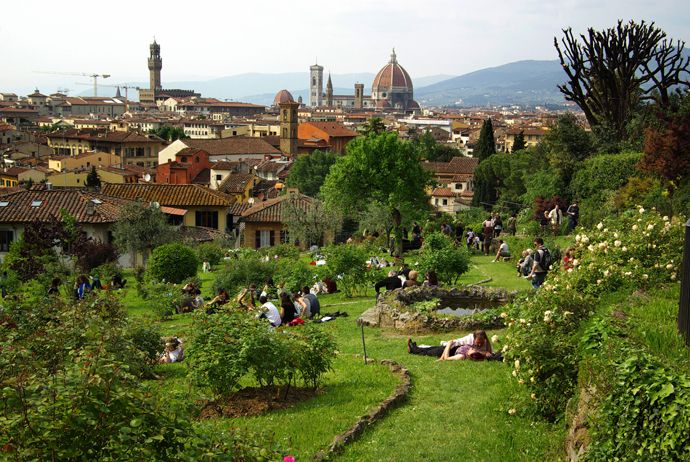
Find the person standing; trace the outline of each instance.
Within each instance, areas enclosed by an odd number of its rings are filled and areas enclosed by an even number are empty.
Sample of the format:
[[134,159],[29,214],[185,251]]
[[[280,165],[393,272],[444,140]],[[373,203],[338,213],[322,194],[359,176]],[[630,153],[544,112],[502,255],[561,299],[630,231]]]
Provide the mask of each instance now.
[[562,211],[557,203],[551,211],[550,211],[548,215],[552,230],[554,236],[558,235],[562,221]]
[[545,279],[551,263],[551,258],[550,251],[544,246],[544,242],[542,238],[536,238],[534,242],[535,250],[533,254],[533,262],[531,271],[527,278],[531,280],[532,287],[538,289],[543,283]]
[[490,255],[490,249],[494,231],[494,224],[493,220],[490,215],[482,224],[483,230],[483,247],[482,245],[484,255]]
[[515,236],[516,232],[517,224],[517,217],[516,213],[513,213],[509,218],[507,224],[507,228],[508,232],[511,236]]
[[494,215],[494,237],[499,237],[499,236],[503,230],[503,223],[501,218],[499,214]]
[[570,233],[577,227],[579,220],[579,208],[578,204],[574,201],[568,208],[566,212],[568,219],[568,233]]

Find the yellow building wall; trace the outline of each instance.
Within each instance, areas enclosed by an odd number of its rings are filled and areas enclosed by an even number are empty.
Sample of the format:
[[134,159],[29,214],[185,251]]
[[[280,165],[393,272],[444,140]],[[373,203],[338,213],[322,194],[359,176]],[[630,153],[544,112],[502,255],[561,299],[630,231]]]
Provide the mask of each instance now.
[[49,182],[55,186],[72,187],[82,187],[85,185],[88,172],[81,172],[77,173],[73,172],[65,172],[52,175],[49,178]]
[[252,248],[256,248],[256,232],[263,230],[273,230],[274,232],[275,240],[274,245],[280,244],[280,234],[282,227],[281,223],[274,222],[262,223],[254,223],[250,222],[245,224],[244,233],[244,240],[243,247]]
[[214,211],[218,212],[218,230],[224,233],[227,225],[227,217],[228,209],[224,207],[180,207],[182,206],[176,208],[182,208],[187,210],[187,212],[184,216],[183,221],[184,226],[196,226],[196,211]]

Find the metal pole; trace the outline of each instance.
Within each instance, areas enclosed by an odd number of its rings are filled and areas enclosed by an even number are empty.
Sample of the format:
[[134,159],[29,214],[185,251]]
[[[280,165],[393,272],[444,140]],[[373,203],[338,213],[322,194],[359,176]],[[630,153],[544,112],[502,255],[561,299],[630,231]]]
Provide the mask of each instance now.
[[685,338],[686,346],[690,346],[690,219],[685,225],[685,231],[684,252],[681,273],[681,289],[678,316],[678,328],[680,332]]
[[364,330],[364,326],[365,325],[361,324],[361,334],[363,347],[364,353],[364,360],[365,366],[367,363],[367,357],[365,341]]

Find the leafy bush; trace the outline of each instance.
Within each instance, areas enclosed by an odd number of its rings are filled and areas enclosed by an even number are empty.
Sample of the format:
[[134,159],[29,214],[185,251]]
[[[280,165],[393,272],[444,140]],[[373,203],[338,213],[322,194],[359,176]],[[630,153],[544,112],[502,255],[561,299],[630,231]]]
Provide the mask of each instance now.
[[554,418],[560,415],[573,392],[581,356],[576,348],[579,330],[583,322],[593,315],[597,299],[604,294],[619,292],[623,294],[638,289],[646,289],[676,280],[680,267],[682,247],[682,225],[656,213],[641,209],[598,224],[593,230],[576,236],[573,268],[566,270],[559,269],[550,273],[544,285],[533,295],[514,303],[508,321],[508,341],[506,356],[515,362],[514,376],[534,393],[533,408],[545,417]]
[[182,244],[176,243],[162,245],[154,249],[152,256],[149,260],[147,272],[149,277],[154,280],[175,283],[179,283],[189,277],[196,275],[199,264],[199,260],[193,250]]
[[638,174],[635,166],[641,158],[641,153],[628,152],[617,154],[604,154],[588,158],[583,163],[581,168],[575,172],[570,186],[573,196],[581,201],[590,198],[602,199],[602,194],[617,190],[626,184],[629,177]]
[[213,283],[214,292],[223,288],[230,294],[238,292],[241,288],[246,287],[250,284],[253,283],[260,287],[270,278],[274,277],[275,267],[274,261],[265,262],[258,258],[258,254],[254,252],[251,257],[232,260],[230,264],[226,265],[217,273]]
[[260,250],[259,253],[264,256],[268,256],[270,258],[277,256],[280,258],[294,259],[298,259],[300,255],[299,247],[293,244],[285,243],[269,247],[267,247]]
[[208,261],[213,269],[222,261],[224,256],[224,252],[222,248],[216,244],[207,242],[197,245],[194,249],[198,259],[201,262]]
[[469,262],[470,258],[469,254],[464,246],[455,246],[450,238],[440,233],[433,233],[426,236],[419,257],[419,261],[420,269],[424,272],[431,270],[436,271],[439,280],[446,284],[454,284],[461,274],[465,273],[469,268]]
[[274,281],[278,284],[284,283],[285,289],[294,292],[300,290],[305,286],[311,286],[313,282],[315,273],[307,263],[302,260],[282,258],[277,261],[276,270],[274,277]]
[[295,383],[299,376],[306,384],[316,387],[321,376],[330,369],[335,353],[335,345],[331,337],[312,326],[302,326],[298,328],[278,329],[269,328],[264,320],[258,319],[251,313],[240,312],[224,313],[209,316],[199,312],[195,317],[193,341],[187,351],[187,360],[190,366],[190,374],[195,383],[208,387],[217,395],[227,395],[238,389],[241,379],[251,373],[259,385],[275,386],[279,385],[288,387]]
[[145,354],[146,358],[149,362],[154,363],[158,360],[159,355],[164,351],[164,344],[161,331],[157,326],[149,324],[147,325],[138,323],[130,326],[127,330],[127,336],[131,341],[135,348]]
[[326,256],[326,270],[333,279],[338,279],[338,285],[340,289],[346,297],[351,297],[357,291],[361,291],[365,288],[367,280],[366,275],[367,272],[366,263],[368,256],[365,249],[360,246],[352,244],[342,244],[338,245],[331,245],[324,249]]
[[74,243],[73,248],[73,252],[76,258],[76,265],[82,273],[89,273],[95,268],[105,264],[117,261],[119,254],[114,245],[97,240],[83,238]]
[[169,283],[151,281],[145,284],[144,289],[151,312],[160,320],[164,320],[168,319],[175,313],[183,298],[181,286]]
[[0,384],[2,391],[0,395],[0,444],[4,458],[15,460],[107,461],[174,460],[199,460],[217,457],[222,460],[259,460],[263,458],[279,459],[281,455],[276,447],[255,435],[234,433],[211,437],[199,432],[185,414],[175,414],[132,373],[146,356],[136,344],[134,338],[150,338],[152,333],[128,334],[123,312],[116,299],[106,294],[75,304],[56,297],[49,298],[32,292],[36,284],[31,284],[3,305],[1,316],[4,321],[0,331]]

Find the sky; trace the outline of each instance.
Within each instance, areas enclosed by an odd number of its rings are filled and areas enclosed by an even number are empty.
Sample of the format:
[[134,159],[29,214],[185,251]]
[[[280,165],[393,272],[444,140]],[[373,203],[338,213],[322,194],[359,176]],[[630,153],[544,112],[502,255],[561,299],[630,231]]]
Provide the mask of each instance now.
[[495,0],[491,2],[460,0],[269,0],[237,2],[233,1],[125,0],[107,3],[77,0],[47,1],[23,0],[3,3],[0,25],[0,92],[14,92],[25,95],[37,87],[46,95],[66,86],[72,95],[84,91],[91,79],[87,77],[40,74],[35,71],[110,74],[109,83],[148,82],[147,57],[153,36],[161,46],[163,83],[182,80],[202,80],[253,72],[265,73],[304,72],[316,61],[334,74],[378,71],[389,59],[391,49],[395,47],[399,62],[414,78],[439,74],[456,75],[524,59],[557,59],[552,38],[562,35],[561,29],[568,27],[579,33],[591,26],[600,29],[613,26],[618,19],[653,21],[672,38],[690,41],[690,10],[686,0]]

